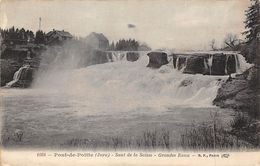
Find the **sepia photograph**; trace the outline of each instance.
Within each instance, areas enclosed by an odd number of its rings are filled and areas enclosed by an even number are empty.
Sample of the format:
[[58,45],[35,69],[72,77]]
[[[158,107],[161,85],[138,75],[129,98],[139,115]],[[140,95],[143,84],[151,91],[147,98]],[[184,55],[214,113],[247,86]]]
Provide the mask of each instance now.
[[[0,0],[0,132],[0,165],[7,166],[40,165],[82,165],[86,158],[91,158],[88,162],[94,165],[96,157],[103,162],[98,165],[116,165],[109,162],[113,160],[120,161],[117,165],[121,165],[120,157],[130,159],[123,161],[131,165],[144,158],[147,163],[141,165],[157,165],[162,162],[169,166],[169,158],[177,164],[195,165],[260,166],[260,96],[259,92],[260,38],[260,4],[258,0],[107,0]],[[57,164],[50,163],[53,158]],[[189,160],[197,162],[184,163]]]

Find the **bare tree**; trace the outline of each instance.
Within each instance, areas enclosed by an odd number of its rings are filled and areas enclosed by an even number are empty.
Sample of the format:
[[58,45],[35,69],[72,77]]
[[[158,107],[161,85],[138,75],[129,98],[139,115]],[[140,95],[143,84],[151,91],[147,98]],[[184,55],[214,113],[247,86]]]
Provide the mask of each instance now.
[[212,39],[210,43],[210,46],[213,51],[217,50],[216,46],[216,42],[215,39]]
[[230,48],[234,48],[239,42],[239,40],[236,34],[228,33],[224,39],[224,45],[230,47]]

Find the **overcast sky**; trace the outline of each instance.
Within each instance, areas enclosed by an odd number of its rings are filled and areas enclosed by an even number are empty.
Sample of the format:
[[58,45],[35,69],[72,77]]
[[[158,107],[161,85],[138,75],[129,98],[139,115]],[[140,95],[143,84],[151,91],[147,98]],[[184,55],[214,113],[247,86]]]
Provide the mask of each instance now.
[[73,35],[85,37],[91,32],[103,33],[110,41],[122,38],[133,38],[146,43],[155,49],[163,47],[178,49],[192,49],[197,50],[206,48],[214,37],[219,45],[227,33],[231,32],[240,35],[244,28],[243,20],[245,19],[244,12],[250,4],[250,0],[160,0],[122,1],[116,1],[74,0],[12,0],[0,0],[1,5],[0,24],[2,28],[11,26],[20,27],[24,27],[36,31],[38,28],[39,17],[42,17],[42,28],[45,32],[54,29],[70,31]]

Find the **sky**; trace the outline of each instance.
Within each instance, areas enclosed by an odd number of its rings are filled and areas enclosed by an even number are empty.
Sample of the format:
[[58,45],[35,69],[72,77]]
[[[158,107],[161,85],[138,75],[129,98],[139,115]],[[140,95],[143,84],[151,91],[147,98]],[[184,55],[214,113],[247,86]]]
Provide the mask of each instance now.
[[250,0],[138,0],[84,0],[0,0],[0,24],[1,28],[5,28],[13,26],[37,31],[39,27],[39,16],[42,20],[41,29],[47,32],[53,29],[69,31],[72,35],[84,37],[92,32],[103,33],[110,41],[116,41],[121,38],[134,38],[141,42],[145,42],[154,49],[159,48],[169,48],[179,50],[200,50],[209,48],[209,44],[212,39],[216,39],[216,44],[220,46],[226,34],[231,33],[237,34],[242,39],[244,38],[241,34],[244,30],[244,25],[243,21],[245,20],[244,12],[250,4]]

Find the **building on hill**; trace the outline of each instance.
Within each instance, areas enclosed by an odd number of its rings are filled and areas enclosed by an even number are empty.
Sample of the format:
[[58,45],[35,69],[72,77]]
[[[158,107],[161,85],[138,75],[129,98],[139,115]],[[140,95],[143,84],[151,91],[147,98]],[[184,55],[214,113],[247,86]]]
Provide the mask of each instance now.
[[88,46],[95,49],[103,50],[107,50],[109,47],[109,40],[101,33],[91,32],[93,33],[91,33],[85,38],[85,42],[87,45]]
[[61,31],[60,31],[53,29],[53,31],[48,32],[46,35],[46,41],[47,45],[59,45],[64,43],[65,41],[70,40],[74,37],[68,32],[63,30]]

